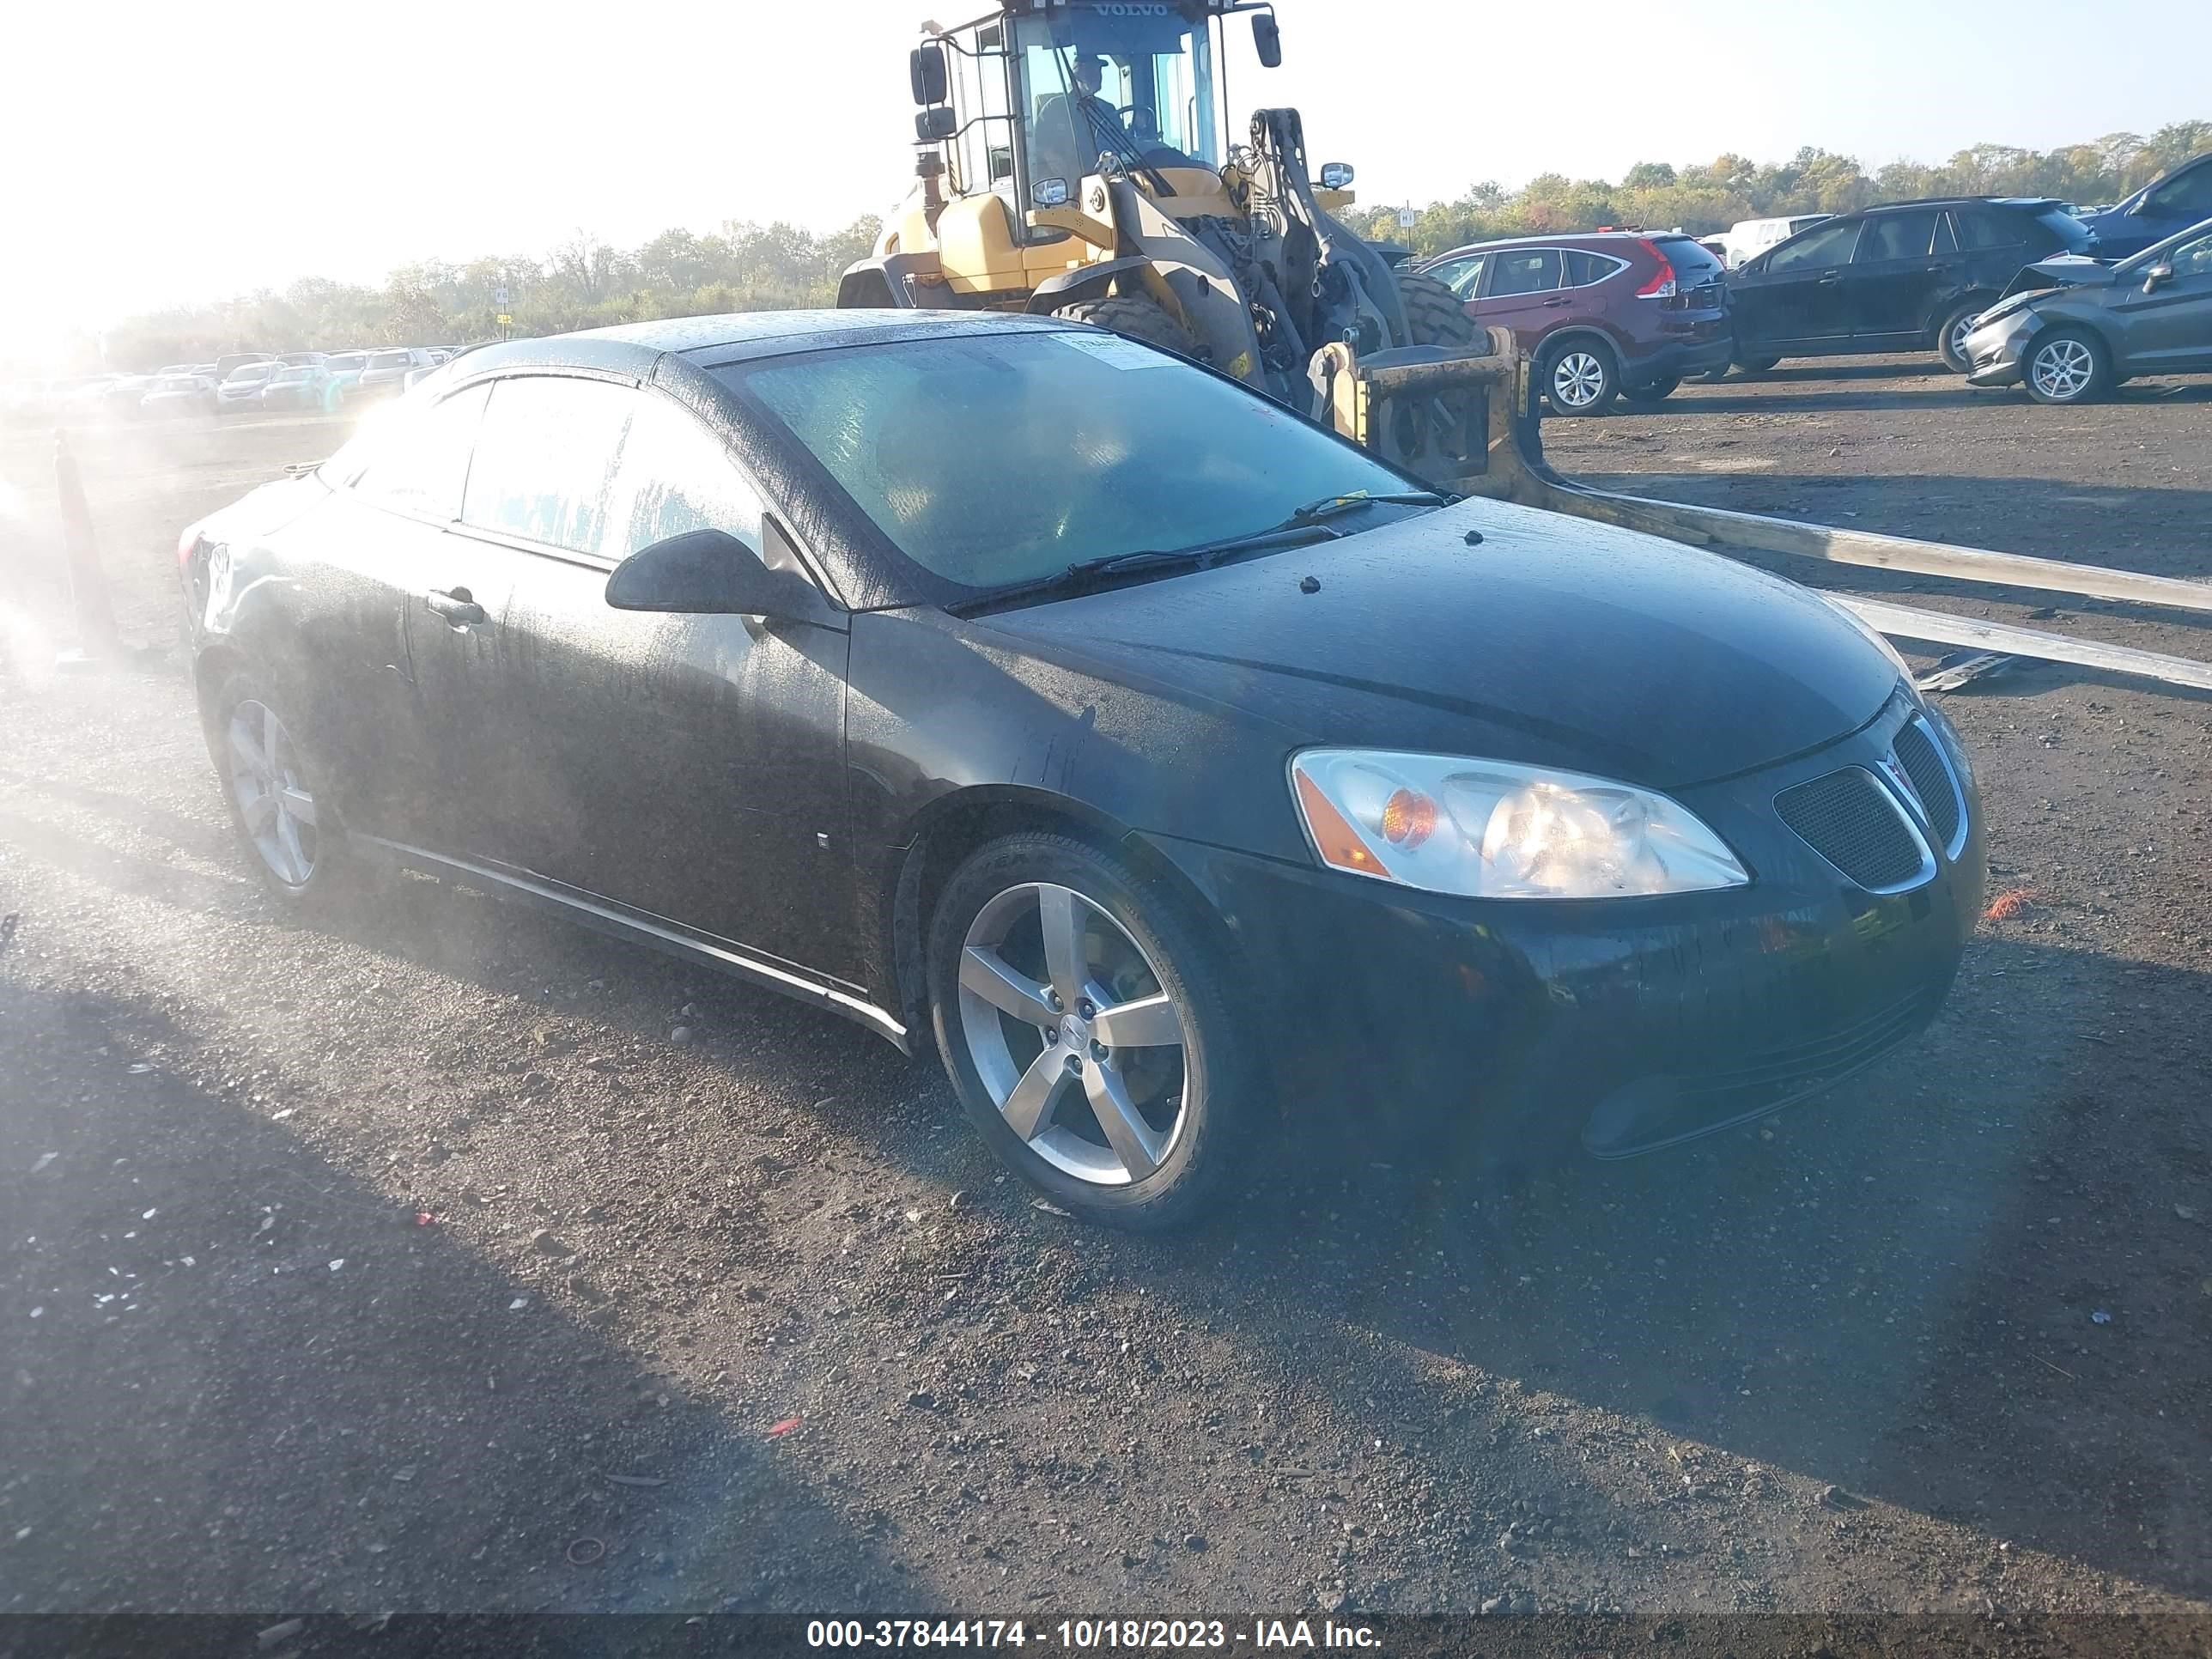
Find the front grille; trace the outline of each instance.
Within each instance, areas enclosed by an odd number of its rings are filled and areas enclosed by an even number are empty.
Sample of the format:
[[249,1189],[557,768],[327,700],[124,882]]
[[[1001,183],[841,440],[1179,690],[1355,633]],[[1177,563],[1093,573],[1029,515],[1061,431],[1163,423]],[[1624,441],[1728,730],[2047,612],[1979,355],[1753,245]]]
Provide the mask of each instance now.
[[1694,1074],[1683,1079],[1686,1091],[1716,1097],[1746,1091],[1791,1091],[1809,1083],[1826,1081],[1868,1065],[1919,1031],[1940,1005],[1944,987],[1920,987],[1897,1001],[1816,1037],[1742,1054],[1737,1066]]
[[1820,854],[1856,884],[1874,892],[1909,884],[1923,871],[1927,857],[1917,835],[1871,775],[1858,768],[1848,768],[1786,789],[1775,798],[1775,809],[1784,823]]
[[1963,804],[1950,771],[1937,748],[1936,739],[1917,719],[1900,729],[1894,743],[1895,752],[1925,808],[1937,839],[1948,854],[1956,842],[1962,819]]

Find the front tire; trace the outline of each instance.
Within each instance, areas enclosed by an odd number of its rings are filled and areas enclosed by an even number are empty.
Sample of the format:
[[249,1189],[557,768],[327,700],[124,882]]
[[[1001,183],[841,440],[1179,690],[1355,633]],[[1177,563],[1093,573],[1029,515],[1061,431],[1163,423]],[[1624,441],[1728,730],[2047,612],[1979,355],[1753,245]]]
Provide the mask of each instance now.
[[2033,343],[2023,367],[2023,382],[2033,400],[2048,405],[2068,406],[2100,399],[2111,390],[2113,378],[2109,353],[2100,338],[2086,330],[2063,327],[2048,331]]
[[1198,343],[1189,331],[1154,300],[1144,295],[1115,295],[1097,300],[1079,301],[1055,309],[1053,315],[1072,321],[1087,324],[1194,359],[1198,356]]
[[302,911],[326,909],[357,890],[361,872],[328,801],[320,771],[283,719],[275,696],[248,673],[228,680],[209,707],[208,740],[234,825],[249,861],[268,890],[288,908]]
[[968,858],[948,879],[931,928],[929,975],[933,1024],[941,1056],[971,1121],[997,1158],[1051,1200],[1089,1219],[1133,1231],[1158,1231],[1191,1223],[1210,1210],[1261,1107],[1260,1072],[1243,1015],[1231,1010],[1224,954],[1179,895],[1104,851],[1066,835],[1021,832],[989,842]]
[[1954,307],[1940,324],[1936,337],[1937,353],[1946,366],[1954,373],[1964,374],[1972,367],[1965,349],[1966,340],[1972,331],[1973,319],[1993,302],[1986,297],[1978,297]]
[[1540,359],[1538,380],[1547,404],[1557,416],[1598,416],[1607,411],[1619,391],[1619,369],[1611,349],[1601,342],[1578,337],[1546,348]]
[[1410,335],[1409,344],[1439,346],[1460,351],[1486,343],[1486,332],[1468,316],[1462,301],[1444,283],[1425,274],[1401,269],[1396,274],[1400,297],[1406,314]]

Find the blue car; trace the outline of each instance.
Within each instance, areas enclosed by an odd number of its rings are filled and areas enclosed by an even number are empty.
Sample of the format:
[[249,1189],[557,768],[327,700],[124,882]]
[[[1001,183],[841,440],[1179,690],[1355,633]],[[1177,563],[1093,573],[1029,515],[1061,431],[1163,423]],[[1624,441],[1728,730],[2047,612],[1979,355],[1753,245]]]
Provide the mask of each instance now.
[[2212,216],[2212,151],[2178,166],[2112,208],[2082,216],[2082,222],[2097,234],[2096,256],[2103,259],[2125,258]]

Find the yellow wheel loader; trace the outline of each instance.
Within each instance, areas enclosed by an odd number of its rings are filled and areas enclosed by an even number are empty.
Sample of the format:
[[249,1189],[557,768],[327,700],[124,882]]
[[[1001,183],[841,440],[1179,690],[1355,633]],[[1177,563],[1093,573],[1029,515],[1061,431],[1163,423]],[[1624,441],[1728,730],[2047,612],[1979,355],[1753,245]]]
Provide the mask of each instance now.
[[840,306],[993,309],[1052,313],[1102,326],[1194,357],[1322,421],[1431,483],[1457,490],[1499,493],[1486,451],[1510,426],[1518,376],[1508,336],[1477,327],[1443,283],[1394,264],[1334,216],[1351,203],[1352,167],[1330,164],[1313,179],[1298,113],[1280,108],[1257,112],[1243,143],[1226,143],[1222,31],[1231,14],[1249,14],[1261,64],[1280,64],[1280,33],[1267,0],[1017,0],[953,29],[930,25],[909,63],[918,113],[916,182],[872,254],[842,277]]
[[[1279,66],[1282,43],[1270,0],[1005,0],[985,15],[954,28],[928,24],[909,64],[917,113],[915,183],[871,254],[842,277],[840,306],[1042,312],[1103,326],[1182,353],[1250,385],[1437,487],[1624,525],[1733,556],[1802,557],[2212,614],[2212,585],[1628,496],[1564,479],[1546,464],[1527,370],[1507,331],[1477,328],[1443,284],[1395,264],[1334,216],[1351,203],[1351,167],[1309,167],[1301,117],[1287,108],[1258,111],[1243,143],[1229,143],[1223,48],[1228,18],[1248,14],[1260,64]],[[1840,599],[1875,630],[1902,638],[2067,663],[2212,690],[2212,664],[1871,599]]]

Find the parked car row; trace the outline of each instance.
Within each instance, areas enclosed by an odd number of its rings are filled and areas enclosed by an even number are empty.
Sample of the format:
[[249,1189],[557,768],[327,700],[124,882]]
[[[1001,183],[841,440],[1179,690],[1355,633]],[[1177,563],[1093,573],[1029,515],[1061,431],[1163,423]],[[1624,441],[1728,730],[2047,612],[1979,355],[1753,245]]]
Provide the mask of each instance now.
[[2093,398],[2134,373],[2212,372],[2199,222],[2212,218],[2212,154],[2190,161],[2119,204],[2081,218],[2050,197],[1957,197],[1887,204],[1854,212],[1743,222],[1722,236],[1613,231],[1521,237],[1467,246],[1426,260],[1418,268],[1449,285],[1476,322],[1511,329],[1555,415],[1599,415],[1618,398],[1655,404],[1689,376],[1765,372],[1787,358],[1929,351],[1978,386],[2024,384],[2042,402]]
[[17,385],[0,392],[0,418],[22,422],[151,416],[214,416],[258,411],[331,412],[355,400],[394,395],[422,374],[452,358],[456,349],[441,347],[362,348],[334,353],[310,350],[282,353],[244,352],[220,356],[213,362],[171,363],[147,374],[112,373]]

